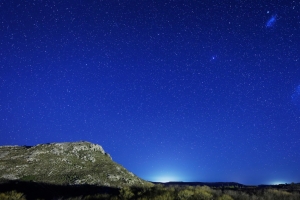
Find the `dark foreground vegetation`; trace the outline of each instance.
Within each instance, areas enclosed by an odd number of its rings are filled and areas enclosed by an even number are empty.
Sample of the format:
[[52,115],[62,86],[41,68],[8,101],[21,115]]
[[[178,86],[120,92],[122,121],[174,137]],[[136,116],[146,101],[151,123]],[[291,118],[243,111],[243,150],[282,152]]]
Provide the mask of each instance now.
[[254,186],[232,185],[210,185],[210,187],[206,186],[193,186],[181,184],[177,185],[173,184],[156,184],[152,187],[133,187],[115,188],[99,186],[83,185],[64,186],[62,185],[54,185],[32,182],[11,181],[9,182],[0,183],[0,200],[8,200],[43,199],[48,200],[52,199],[71,200],[98,200],[102,199],[115,200],[119,199],[130,200],[189,200],[260,200],[300,200],[300,184],[286,184],[274,186]]

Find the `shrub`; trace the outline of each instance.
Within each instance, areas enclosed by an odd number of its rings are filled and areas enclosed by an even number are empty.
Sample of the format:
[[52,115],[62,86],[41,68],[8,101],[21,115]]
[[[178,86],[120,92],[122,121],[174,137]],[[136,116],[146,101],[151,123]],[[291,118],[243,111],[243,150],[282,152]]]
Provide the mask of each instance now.
[[250,196],[250,195],[246,193],[241,191],[225,190],[224,193],[229,196],[233,198],[233,199],[244,200],[251,200],[249,199],[253,200],[257,199],[255,195]]
[[119,196],[120,198],[125,200],[130,199],[134,196],[134,194],[131,190],[130,187],[123,187],[120,191]]
[[271,189],[267,190],[264,194],[264,199],[269,200],[287,200],[292,199],[292,193],[290,193],[286,191],[282,191],[274,189]]
[[226,194],[223,195],[219,197],[218,196],[218,200],[232,200],[234,199],[230,196]]
[[178,199],[183,200],[187,200],[194,196],[194,192],[188,189],[182,189],[184,190],[180,190],[178,193]]
[[22,177],[21,180],[24,181],[32,181],[36,180],[36,177],[33,175],[29,175]]
[[209,200],[213,198],[212,191],[208,186],[204,186],[200,187],[201,186],[196,186],[195,189],[195,199],[205,200]]
[[4,193],[0,193],[0,200],[26,200],[25,195],[22,193],[20,193],[14,190],[15,191],[12,191]]

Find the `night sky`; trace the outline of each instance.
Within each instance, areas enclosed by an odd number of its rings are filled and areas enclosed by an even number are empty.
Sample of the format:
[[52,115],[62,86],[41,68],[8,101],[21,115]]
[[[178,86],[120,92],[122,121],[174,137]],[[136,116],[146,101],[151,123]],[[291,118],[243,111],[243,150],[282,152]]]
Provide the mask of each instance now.
[[34,145],[42,143],[78,141],[83,140],[101,145],[116,161],[141,178],[152,181],[233,181],[245,184],[267,184],[300,182],[300,1],[224,0],[96,0],[2,0],[0,4],[0,145]]

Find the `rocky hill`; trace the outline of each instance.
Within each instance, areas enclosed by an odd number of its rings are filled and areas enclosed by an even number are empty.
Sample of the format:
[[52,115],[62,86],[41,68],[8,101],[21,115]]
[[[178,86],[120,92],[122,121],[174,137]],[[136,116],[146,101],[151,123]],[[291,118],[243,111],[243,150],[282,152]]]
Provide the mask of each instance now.
[[101,146],[87,142],[72,142],[70,143],[60,143],[42,144],[30,147],[28,146],[0,146],[0,180],[16,180],[40,182],[47,183],[65,185],[79,185],[86,184],[103,186],[118,187],[137,185],[150,185],[152,184],[139,178],[132,173],[128,171],[123,167],[113,161],[109,154],[106,153]]

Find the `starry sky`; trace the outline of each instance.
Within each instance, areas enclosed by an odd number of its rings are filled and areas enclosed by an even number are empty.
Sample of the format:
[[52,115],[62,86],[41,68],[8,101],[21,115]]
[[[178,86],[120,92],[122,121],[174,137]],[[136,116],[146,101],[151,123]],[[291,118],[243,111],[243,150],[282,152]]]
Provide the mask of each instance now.
[[267,184],[300,182],[300,1],[259,0],[97,0],[11,0],[0,2],[0,145],[33,145],[52,142],[87,141],[101,145],[116,161],[141,178],[152,181],[233,181],[245,184]]

